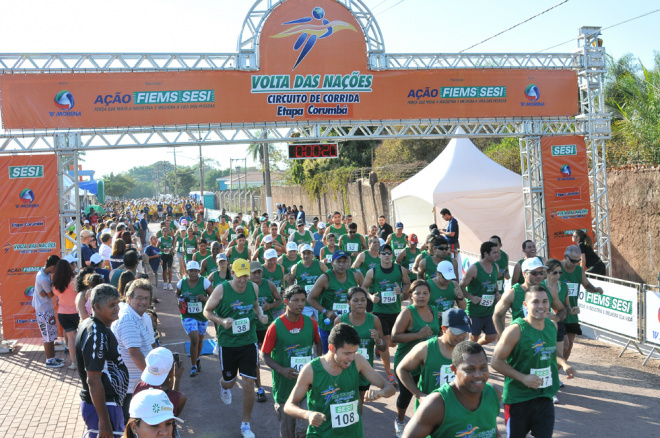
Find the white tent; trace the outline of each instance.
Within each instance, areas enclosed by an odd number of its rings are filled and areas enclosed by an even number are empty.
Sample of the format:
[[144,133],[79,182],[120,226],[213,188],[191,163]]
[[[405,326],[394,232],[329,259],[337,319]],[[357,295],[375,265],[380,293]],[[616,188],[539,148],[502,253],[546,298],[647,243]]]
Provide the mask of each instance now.
[[501,237],[504,250],[509,254],[510,260],[516,261],[521,254],[521,244],[525,240],[524,207],[522,188],[522,177],[498,164],[479,151],[468,138],[456,138],[451,140],[446,148],[437,158],[421,171],[391,191],[395,221],[404,223],[404,230],[407,234],[416,233],[422,242],[429,233],[428,226],[435,222],[441,230],[447,225],[439,213],[443,208],[447,208],[459,223],[459,242],[462,250],[479,253],[480,244],[496,234]]

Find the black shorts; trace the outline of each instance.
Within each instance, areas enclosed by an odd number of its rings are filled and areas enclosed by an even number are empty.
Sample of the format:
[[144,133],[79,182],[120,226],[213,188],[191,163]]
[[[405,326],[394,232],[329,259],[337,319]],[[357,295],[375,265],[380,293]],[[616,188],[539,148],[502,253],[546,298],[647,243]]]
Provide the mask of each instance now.
[[479,317],[477,316],[470,316],[471,335],[478,337],[482,332],[487,335],[492,335],[497,333],[493,320],[492,315],[490,316]]
[[258,340],[258,345],[262,345],[265,338],[266,332],[267,334],[267,329],[265,330],[256,330],[256,332]]
[[566,325],[562,322],[557,322],[557,342],[562,342],[565,336],[566,332]]
[[171,254],[162,254],[161,257],[162,264],[163,268],[163,270],[170,269],[171,269],[173,262],[173,255]]
[[566,332],[566,334],[571,334],[582,335],[582,331],[579,323],[564,323]]
[[258,352],[257,344],[249,344],[244,346],[234,347],[219,347],[219,355],[222,377],[225,382],[232,382],[239,374],[244,377],[256,380],[257,376]]
[[374,313],[374,315],[378,317],[381,323],[382,328],[384,336],[390,336],[396,320],[399,314]]
[[76,331],[78,327],[80,320],[79,314],[64,314],[58,313],[58,320],[65,332],[69,332]]
[[365,385],[363,386],[359,386],[359,392],[365,392],[369,390],[370,386],[371,385]]
[[539,397],[528,401],[512,404],[505,404],[505,424],[508,438],[526,438],[529,431],[534,438],[552,438],[555,419],[555,412],[552,398],[546,397]]

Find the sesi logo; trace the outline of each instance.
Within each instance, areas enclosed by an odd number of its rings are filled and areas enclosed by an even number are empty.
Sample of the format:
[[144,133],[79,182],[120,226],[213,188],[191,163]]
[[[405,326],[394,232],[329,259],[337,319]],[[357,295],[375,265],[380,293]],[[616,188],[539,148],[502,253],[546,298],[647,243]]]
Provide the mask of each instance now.
[[34,178],[43,178],[44,174],[42,165],[27,165],[25,166],[9,166],[9,179]]

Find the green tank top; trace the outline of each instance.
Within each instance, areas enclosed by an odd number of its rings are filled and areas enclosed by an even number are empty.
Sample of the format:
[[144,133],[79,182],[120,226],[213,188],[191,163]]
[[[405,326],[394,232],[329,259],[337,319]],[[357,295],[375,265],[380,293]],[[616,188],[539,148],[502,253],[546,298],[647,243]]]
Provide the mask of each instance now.
[[328,233],[333,233],[337,236],[337,240],[339,237],[347,234],[347,230],[345,224],[342,223],[340,228],[335,228],[335,224],[331,224],[328,228],[327,234]]
[[205,303],[199,300],[200,295],[207,295],[204,289],[204,278],[200,276],[195,287],[191,288],[188,283],[188,278],[187,276],[182,279],[181,290],[181,297],[184,298],[185,304],[185,312],[181,314],[181,319],[186,319],[191,318],[200,321],[207,321],[207,318],[203,314],[203,310]]
[[[375,329],[374,320],[374,315],[366,312],[366,318],[364,323],[359,326],[357,326],[350,322],[349,312],[341,316],[341,322],[349,324],[356,329],[360,338],[360,347],[359,345],[358,353],[368,360],[369,364],[373,366],[375,342],[371,336],[370,330]],[[360,386],[367,386],[371,384],[367,379],[360,375]]]
[[456,397],[454,391],[450,385],[446,384],[436,390],[442,396],[445,406],[445,415],[442,423],[438,429],[429,436],[432,438],[455,437],[464,437],[466,438],[476,436],[480,438],[497,438],[497,419],[500,409],[500,402],[498,394],[492,385],[486,382],[482,395],[481,401],[479,406],[475,411],[471,411],[465,408]]
[[239,252],[237,246],[233,246],[231,250],[231,254],[229,258],[229,264],[233,263],[236,259],[241,259],[248,260],[248,249],[247,245],[244,245],[244,248],[242,252]]
[[307,404],[309,410],[323,413],[327,420],[318,427],[309,425],[307,431],[307,438],[363,438],[362,424],[358,409],[359,399],[359,373],[354,360],[349,367],[341,372],[338,376],[332,376],[326,371],[321,362],[321,358],[317,358],[310,361],[314,376],[311,388],[307,393]]
[[417,279],[417,275],[412,272],[415,260],[420,253],[419,249],[414,253],[411,252],[410,248],[405,249],[406,254],[402,261],[402,266],[409,270],[408,274],[411,282]]
[[[427,254],[425,257],[426,262],[425,273],[425,278],[427,282],[432,281],[437,275],[437,266],[438,264],[434,262],[432,256]],[[447,254],[445,258],[446,261],[452,262],[451,255]]]
[[482,298],[481,304],[473,304],[471,300],[467,300],[467,308],[466,312],[468,316],[484,317],[493,315],[495,304],[495,296],[497,284],[497,266],[493,264],[492,274],[488,274],[483,268],[481,262],[475,262],[477,269],[477,274],[467,287],[468,293]]
[[351,257],[352,263],[356,259],[358,254],[362,251],[362,235],[356,234],[354,238],[349,238],[348,234],[341,237],[341,246],[342,250],[348,253]]
[[268,280],[272,282],[280,292],[282,289],[283,283],[284,273],[282,265],[276,264],[275,272],[271,272],[267,269],[265,264],[262,265],[263,269],[262,273],[264,280]]
[[519,403],[540,397],[552,398],[559,390],[558,368],[556,358],[556,341],[557,331],[551,319],[545,318],[545,326],[543,330],[537,330],[521,317],[511,322],[520,326],[521,333],[520,339],[505,361],[518,371],[524,374],[536,374],[544,381],[539,388],[533,390],[517,380],[506,377],[504,382],[503,399],[505,404]]
[[446,289],[441,289],[433,280],[428,282],[430,289],[429,305],[435,306],[440,313],[453,307],[456,299],[455,286],[453,282],[449,281]]
[[[558,281],[559,290],[558,295],[559,302],[564,305],[566,297],[568,293],[568,288],[566,284],[560,281]],[[546,280],[542,280],[541,286],[548,292],[548,296],[549,300],[550,310],[554,312],[552,308],[553,299],[551,294],[548,289]]]
[[282,264],[281,264],[284,268],[286,273],[290,275],[291,269],[292,267],[300,261],[302,260],[302,259],[299,254],[297,254],[296,259],[292,261],[286,256],[286,255],[282,257]]
[[240,293],[236,292],[229,281],[223,284],[223,296],[219,305],[215,308],[215,313],[222,318],[232,318],[234,321],[230,329],[225,329],[222,325],[218,325],[218,345],[225,347],[237,347],[255,343],[257,342],[256,329],[256,319],[254,311],[254,304],[257,299],[257,294],[254,289],[253,283],[249,281],[244,292]]
[[[455,376],[450,367],[452,362],[452,358],[447,358],[440,352],[438,336],[427,340],[427,356],[421,371],[418,387],[424,394],[429,394],[443,385],[450,383],[454,380]],[[415,399],[415,411],[419,405],[419,401]]]
[[[281,366],[289,368],[295,368],[299,373],[306,362],[312,361],[313,353],[314,332],[312,319],[305,315],[302,315],[303,321],[303,328],[297,333],[291,333],[287,328],[281,318],[277,318],[274,323],[276,334],[276,342],[274,347],[270,354],[272,359]],[[283,405],[288,398],[295,385],[296,380],[286,378],[272,369],[273,387],[273,396],[276,403]]]
[[305,267],[302,260],[296,264],[296,274],[295,283],[305,288],[304,289],[308,295],[309,293],[316,282],[323,272],[322,272],[320,267],[320,263],[317,259],[313,259],[312,263],[309,267]]
[[[394,369],[396,369],[398,365],[408,352],[417,344],[438,335],[440,329],[440,325],[437,313],[433,306],[429,306],[433,317],[431,322],[424,321],[415,306],[411,304],[406,308],[410,310],[413,320],[412,329],[405,333],[416,333],[418,332],[427,325],[431,328],[432,333],[429,337],[404,343],[399,343],[396,350],[394,360]],[[412,377],[421,374],[421,369],[417,368],[411,372]]]
[[207,250],[207,253],[204,255],[202,255],[200,251],[195,252],[193,258],[200,264],[200,268],[203,260],[210,256],[211,256],[211,252]]
[[[208,277],[212,272],[217,271],[218,267],[217,263],[212,255],[211,255],[207,257],[203,260],[206,260],[206,268],[205,275]],[[200,261],[200,265],[201,267],[201,263]]]
[[184,248],[185,260],[187,261],[191,261],[197,249],[197,240],[194,236],[192,239],[185,238],[183,244]]
[[[231,272],[229,268],[227,268],[226,274],[224,278],[219,275],[219,271],[215,270],[212,274],[212,284],[214,289],[223,282],[228,281],[232,279],[231,274]],[[208,276],[211,277],[211,275]]]
[[[563,273],[560,277],[559,281],[566,284],[569,301],[569,305],[572,307],[578,307],[578,302],[579,292],[582,280],[582,266],[576,265],[572,273],[567,273],[562,264],[562,269]],[[578,315],[568,314],[563,322],[567,324],[572,323],[579,323],[579,319]]]
[[407,244],[407,236],[404,232],[401,237],[397,237],[396,234],[392,234],[390,239],[392,248],[394,253],[395,258],[406,248]]
[[337,245],[336,247],[335,245],[335,251],[331,252],[327,246],[325,247],[324,248],[324,257],[323,261],[329,269],[332,269],[332,256],[338,249]]
[[494,263],[497,265],[498,273],[498,288],[501,294],[504,289],[504,275],[506,271],[507,273],[509,259],[508,255],[502,250],[500,250],[501,258]]
[[300,235],[296,230],[291,234],[295,237],[293,237],[293,242],[294,242],[298,245],[305,244],[309,244],[313,247],[312,243],[314,239],[313,238],[311,234],[306,229],[303,235]]
[[217,234],[215,230],[214,230],[210,233],[209,233],[205,230],[206,231],[202,232],[202,238],[206,240],[209,246],[212,242],[218,241],[217,236],[216,238]]
[[377,313],[392,314],[398,314],[401,310],[401,294],[397,294],[393,291],[395,286],[402,288],[402,273],[400,265],[393,263],[392,272],[387,275],[383,270],[380,262],[374,269],[373,279],[369,289],[372,294],[379,293],[380,299],[377,303],[374,303],[373,312]]
[[[270,303],[275,302],[269,285],[269,281],[262,278],[262,282],[259,286],[258,295],[258,300],[259,306],[263,307],[265,303]],[[270,309],[264,312],[268,317],[268,323],[264,325],[257,320],[256,323],[256,331],[262,331],[267,330],[271,323],[273,322],[272,309]]]
[[298,230],[297,229],[296,223],[292,224],[291,225],[288,221],[283,230],[283,232],[288,236],[289,236]]
[[365,278],[367,273],[371,269],[380,264],[380,260],[378,255],[375,257],[371,256],[368,250],[362,252],[365,256],[364,260],[360,266],[359,269]]
[[171,236],[166,238],[165,237],[161,237],[159,246],[163,253],[166,254],[172,254],[174,240]]
[[237,234],[235,230],[233,228],[229,228],[228,230],[227,239],[230,243],[232,241],[234,236]]
[[[349,312],[349,307],[347,301],[347,292],[352,287],[357,286],[354,273],[347,271],[346,274],[346,281],[342,283],[338,281],[333,271],[329,270],[324,274],[328,276],[329,282],[328,288],[321,292],[320,299],[321,306],[328,310],[334,310],[335,314],[340,315]],[[326,324],[324,320],[318,320],[319,326],[322,330],[330,331],[334,325],[334,321],[331,321],[330,324]]]
[[513,302],[511,308],[511,319],[512,321],[518,318],[524,318],[527,314],[526,309],[523,304],[525,299],[525,291],[520,284],[515,284],[512,289],[514,290],[514,297]]
[[177,236],[176,242],[177,248],[177,252],[181,254],[185,253],[184,252],[183,243],[183,239],[181,236]]

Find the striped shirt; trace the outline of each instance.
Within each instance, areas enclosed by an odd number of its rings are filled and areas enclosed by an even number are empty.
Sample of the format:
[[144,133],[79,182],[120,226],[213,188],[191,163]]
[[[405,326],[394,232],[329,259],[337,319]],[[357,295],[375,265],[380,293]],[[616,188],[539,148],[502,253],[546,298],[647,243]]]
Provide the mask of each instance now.
[[144,322],[144,318],[136,313],[129,305],[120,306],[119,319],[113,322],[111,326],[112,331],[117,339],[119,347],[119,351],[125,363],[129,373],[129,380],[128,393],[132,394],[135,386],[140,380],[142,371],[137,366],[132,359],[128,350],[130,348],[140,348],[140,349],[145,358],[152,349],[152,345],[155,341],[153,331],[153,329],[148,329]]

